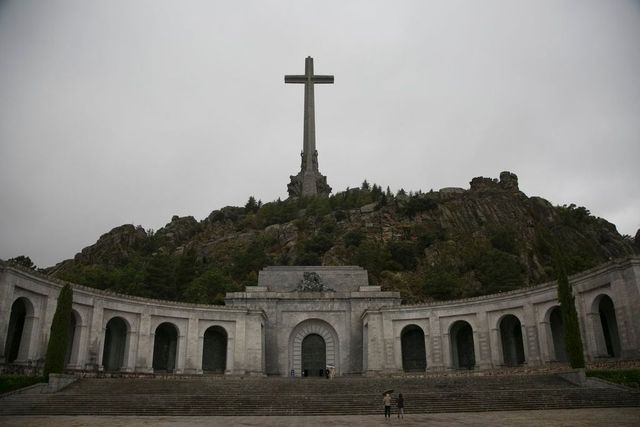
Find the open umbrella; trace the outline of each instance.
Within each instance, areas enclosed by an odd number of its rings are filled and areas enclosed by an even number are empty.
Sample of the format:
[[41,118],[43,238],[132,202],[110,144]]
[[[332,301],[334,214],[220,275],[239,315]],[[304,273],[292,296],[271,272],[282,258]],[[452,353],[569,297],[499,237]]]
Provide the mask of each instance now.
[[392,389],[390,389],[385,391],[381,394],[385,395],[388,394],[391,394],[395,391]]

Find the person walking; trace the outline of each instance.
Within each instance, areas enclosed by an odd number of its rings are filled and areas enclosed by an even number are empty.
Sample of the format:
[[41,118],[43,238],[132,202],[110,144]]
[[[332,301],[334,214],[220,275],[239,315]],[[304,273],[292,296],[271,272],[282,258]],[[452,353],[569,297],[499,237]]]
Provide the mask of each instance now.
[[385,393],[383,399],[384,408],[385,412],[385,419],[390,419],[391,409],[391,397],[389,393]]
[[400,393],[398,398],[396,402],[397,404],[398,414],[398,418],[404,418],[404,399],[402,393]]

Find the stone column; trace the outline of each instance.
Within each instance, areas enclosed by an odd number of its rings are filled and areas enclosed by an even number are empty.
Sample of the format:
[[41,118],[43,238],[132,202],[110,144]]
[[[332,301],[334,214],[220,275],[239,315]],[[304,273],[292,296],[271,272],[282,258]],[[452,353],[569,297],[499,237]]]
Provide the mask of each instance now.
[[[104,349],[105,325],[103,325],[104,311],[103,304],[104,304],[102,299],[98,298],[93,300],[94,302],[89,338],[90,342],[90,351],[94,353],[94,357],[89,357],[89,364],[95,363],[98,368],[102,370],[103,362],[102,358]],[[95,361],[90,360],[95,358]]]
[[532,303],[528,302],[524,305],[524,313],[523,311],[524,321],[521,325],[526,364],[530,366],[537,366],[541,364],[540,349],[540,344],[537,324],[536,323],[536,318],[535,309]]
[[481,369],[488,369],[492,367],[491,358],[491,350],[489,334],[489,328],[487,316],[487,313],[483,311],[479,311],[476,316],[477,320],[477,328],[479,329],[473,331],[474,339],[474,350],[476,353],[476,364]]
[[152,373],[153,371],[152,365],[153,357],[153,344],[154,334],[150,331],[151,327],[151,319],[148,309],[144,309],[140,317],[140,324],[138,336],[138,355],[135,366],[135,372]]
[[178,340],[176,346],[176,355],[175,374],[182,374],[184,371],[187,345],[186,340],[186,336],[184,332],[180,327],[179,330]]
[[502,348],[502,344],[500,332],[498,328],[496,328],[495,326],[490,328],[491,352],[491,358],[492,366],[495,368],[502,366],[504,364]]
[[195,316],[188,319],[187,332],[186,355],[184,369],[184,373],[191,374],[202,373],[201,364],[202,366],[202,354],[199,350],[199,344],[200,344],[198,328],[198,320]]
[[428,345],[425,347],[427,351],[427,370],[442,370],[444,367],[442,337],[440,325],[440,319],[435,315],[429,316],[429,325],[430,333],[429,338],[427,341]]
[[367,351],[365,355],[367,368],[365,374],[370,376],[375,375],[381,372],[383,368],[383,346],[382,323],[382,317],[380,312],[369,311],[363,320],[367,325],[367,341],[366,345]]
[[262,355],[263,351],[262,344],[262,336],[261,325],[262,317],[261,313],[249,313],[246,317],[247,326],[245,330],[245,365],[244,369],[247,374],[254,375],[263,375],[264,373],[262,367]]
[[236,319],[235,324],[235,333],[228,336],[227,353],[227,369],[226,374],[235,375],[242,375],[245,371],[245,365],[246,355],[245,351],[246,329],[246,316],[242,316],[242,319]]
[[134,329],[134,325],[130,325],[132,329],[127,332],[126,342],[125,347],[124,366],[122,369],[126,372],[134,372],[136,363],[137,350],[138,344],[138,331]]
[[14,286],[10,282],[9,272],[7,270],[0,272],[0,364],[5,363],[6,358],[5,351],[5,347],[10,319],[12,305],[14,301],[13,295],[14,291]]

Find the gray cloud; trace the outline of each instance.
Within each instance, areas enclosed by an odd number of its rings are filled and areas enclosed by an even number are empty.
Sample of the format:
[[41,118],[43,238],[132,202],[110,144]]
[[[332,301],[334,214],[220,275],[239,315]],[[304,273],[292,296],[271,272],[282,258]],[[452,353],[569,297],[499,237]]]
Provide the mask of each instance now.
[[283,84],[283,75],[303,73],[305,55],[314,56],[316,73],[336,75],[336,84],[316,89],[319,165],[336,192],[366,179],[394,189],[436,189],[446,186],[466,187],[473,176],[497,176],[502,169],[518,173],[522,191],[547,198],[555,204],[577,203],[616,224],[621,233],[633,234],[640,225],[640,173],[637,165],[640,154],[640,3],[629,1],[496,1],[396,2],[388,1],[318,2],[139,2],[29,1],[0,1],[0,201],[0,259],[27,253],[39,265],[50,265],[70,256],[116,225],[132,223],[158,229],[174,214],[203,218],[212,210],[228,204],[242,205],[251,194],[267,202],[286,195],[288,176],[297,172],[302,133],[302,89]]

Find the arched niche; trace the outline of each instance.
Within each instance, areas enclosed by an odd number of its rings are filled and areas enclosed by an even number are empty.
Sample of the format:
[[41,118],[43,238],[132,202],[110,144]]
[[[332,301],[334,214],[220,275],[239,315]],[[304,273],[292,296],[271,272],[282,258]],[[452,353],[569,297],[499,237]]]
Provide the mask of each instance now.
[[202,368],[205,373],[224,373],[226,369],[227,359],[228,334],[224,328],[220,326],[211,326],[204,333],[203,345]]
[[29,347],[29,339],[32,333],[34,309],[33,305],[29,299],[25,297],[19,297],[12,303],[11,310],[5,345],[5,359],[7,363],[12,363],[18,361],[24,361],[28,359]]
[[153,365],[153,370],[157,372],[173,372],[176,367],[178,336],[178,328],[173,323],[167,322],[163,322],[156,328],[154,338]]
[[502,348],[503,362],[505,366],[517,366],[522,365],[525,361],[525,356],[522,333],[522,326],[520,321],[515,315],[510,314],[506,315],[500,320],[499,325]]
[[419,326],[414,324],[403,327],[401,334],[401,346],[403,370],[406,372],[425,372],[427,365],[426,358],[425,339],[425,335],[423,331]]
[[475,352],[474,345],[473,330],[470,324],[463,320],[458,320],[451,325],[450,332],[451,346],[452,366],[457,369],[473,369],[475,366]]
[[617,322],[614,303],[610,296],[606,295],[599,295],[594,301],[593,311],[597,313],[600,321],[601,329],[595,333],[602,333],[601,338],[603,339],[606,352],[606,355],[610,357],[620,357],[621,353],[621,348]]
[[128,346],[127,339],[130,328],[128,323],[123,317],[115,316],[108,321],[105,328],[104,346],[102,358],[102,364],[105,371],[110,372],[119,371],[124,368],[124,363],[126,351]]
[[551,334],[553,349],[553,353],[551,356],[551,360],[558,362],[568,362],[565,339],[565,329],[560,306],[553,306],[548,313],[548,317],[549,327]]

